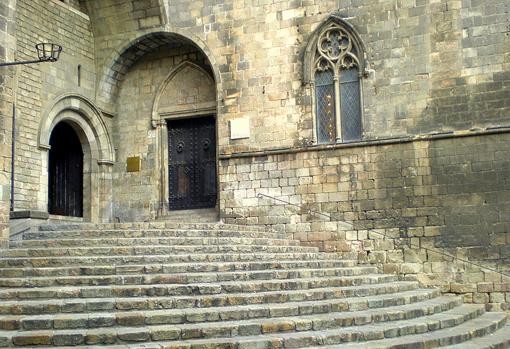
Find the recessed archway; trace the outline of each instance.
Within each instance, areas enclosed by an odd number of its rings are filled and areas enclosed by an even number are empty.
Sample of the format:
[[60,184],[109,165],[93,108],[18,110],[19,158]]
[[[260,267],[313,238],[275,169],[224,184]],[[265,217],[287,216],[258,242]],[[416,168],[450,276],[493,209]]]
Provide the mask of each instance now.
[[[152,113],[152,124],[161,126],[160,160],[162,164],[160,176],[161,185],[159,194],[161,206],[173,210],[189,208],[200,208],[215,207],[217,197],[216,132],[216,119],[217,107],[215,99],[216,89],[214,78],[204,68],[195,62],[185,60],[172,69],[159,88],[154,101]],[[197,187],[196,193],[188,192],[190,187]],[[184,172],[191,171],[189,176]],[[181,88],[186,85],[186,89]]]
[[[122,220],[144,220],[168,214],[169,204],[169,144],[170,135],[167,120],[182,119],[194,119],[190,124],[196,124],[200,118],[208,117],[207,129],[213,132],[208,136],[207,149],[214,150],[213,165],[214,189],[217,188],[217,121],[219,94],[219,74],[216,63],[208,50],[199,39],[188,33],[156,30],[144,34],[121,45],[114,55],[109,59],[101,79],[98,99],[114,116],[112,120],[116,131],[114,135],[119,163],[114,167],[115,175],[113,186],[115,201],[113,205],[115,214]],[[214,190],[214,202],[206,207],[216,206],[218,190]],[[134,161],[136,165],[128,170],[127,161]],[[197,151],[198,147],[194,146],[185,149]],[[191,134],[195,137],[199,131],[195,129]],[[197,142],[199,137],[189,142]],[[138,190],[141,194],[133,195]]]
[[[87,221],[111,221],[111,168],[114,162],[114,153],[108,130],[100,113],[91,101],[82,96],[74,95],[65,95],[60,97],[49,107],[42,120],[39,130],[38,140],[39,148],[43,153],[40,182],[40,188],[50,189],[48,184],[51,176],[50,151],[55,144],[52,138],[56,130],[64,125],[71,128],[79,141],[83,153],[82,184],[83,203],[82,212],[83,219]],[[39,197],[38,207],[48,209],[51,199],[49,190],[41,190]],[[77,214],[63,214],[71,217]],[[61,215],[58,211],[50,212]]]
[[133,37],[127,39],[112,50],[112,54],[107,58],[102,72],[98,81],[97,96],[97,100],[101,107],[113,112],[115,101],[118,95],[119,86],[129,70],[141,57],[162,47],[169,46],[176,48],[188,45],[195,47],[207,58],[211,70],[211,74],[216,84],[217,99],[219,102],[222,98],[222,82],[221,77],[215,57],[204,41],[194,34],[182,28],[175,28],[168,25],[163,28],[156,28],[144,31],[140,36],[140,32],[135,33]]

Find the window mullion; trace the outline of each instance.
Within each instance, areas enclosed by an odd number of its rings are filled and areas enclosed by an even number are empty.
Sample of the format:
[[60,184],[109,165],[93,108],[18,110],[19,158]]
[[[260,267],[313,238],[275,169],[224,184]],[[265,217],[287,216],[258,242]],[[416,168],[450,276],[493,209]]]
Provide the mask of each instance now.
[[341,105],[340,90],[340,86],[339,71],[335,70],[334,76],[334,80],[335,102],[335,111],[336,133],[336,142],[338,143],[342,142],[342,138],[341,117]]

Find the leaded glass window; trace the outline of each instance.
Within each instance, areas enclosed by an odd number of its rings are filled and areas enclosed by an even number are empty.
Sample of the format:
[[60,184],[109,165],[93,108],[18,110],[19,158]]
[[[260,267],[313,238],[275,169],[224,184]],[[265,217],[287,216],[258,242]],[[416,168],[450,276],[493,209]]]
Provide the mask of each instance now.
[[318,143],[330,143],[335,141],[336,137],[335,105],[335,93],[333,72],[330,70],[319,72],[317,71],[315,83],[317,123],[317,135]]
[[348,142],[362,139],[362,117],[360,72],[364,68],[360,57],[361,51],[359,38],[354,37],[352,27],[344,25],[342,20],[331,20],[325,25],[316,38],[313,59],[313,80],[315,103],[315,117],[316,139],[319,144],[338,142]]
[[360,140],[362,136],[361,114],[360,95],[360,83],[358,69],[354,67],[340,71],[340,91],[341,107],[342,141],[346,142],[351,141]]

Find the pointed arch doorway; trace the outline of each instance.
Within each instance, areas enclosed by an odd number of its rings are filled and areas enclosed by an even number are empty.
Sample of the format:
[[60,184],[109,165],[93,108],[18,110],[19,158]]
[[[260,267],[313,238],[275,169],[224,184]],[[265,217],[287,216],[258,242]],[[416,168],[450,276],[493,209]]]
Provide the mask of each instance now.
[[214,208],[217,204],[217,130],[216,120],[217,106],[215,81],[207,65],[191,61],[184,61],[173,69],[167,77],[160,88],[154,104],[153,119],[154,124],[160,126],[161,152],[161,180],[162,184],[160,193],[161,205],[171,211],[182,210]]
[[50,146],[48,162],[48,210],[50,214],[64,216],[83,217],[83,171],[84,155],[80,140],[72,126],[65,122],[60,122],[54,128],[51,134],[50,141]]

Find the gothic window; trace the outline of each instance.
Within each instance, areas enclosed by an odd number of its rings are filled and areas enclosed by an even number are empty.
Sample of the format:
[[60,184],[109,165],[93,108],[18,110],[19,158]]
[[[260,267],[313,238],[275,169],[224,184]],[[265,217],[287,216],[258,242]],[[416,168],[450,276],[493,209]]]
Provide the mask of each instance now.
[[361,79],[365,70],[364,51],[362,43],[352,26],[337,16],[331,16],[315,33],[307,48],[305,55],[305,80],[311,87],[312,97],[314,106],[313,110],[314,118],[314,141],[319,144],[362,140],[362,110]]

